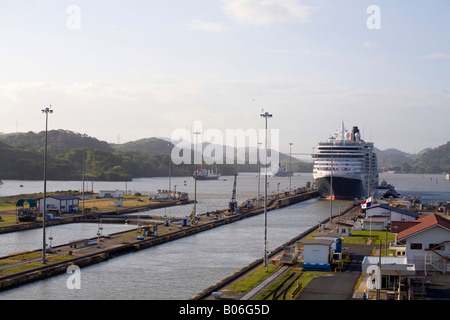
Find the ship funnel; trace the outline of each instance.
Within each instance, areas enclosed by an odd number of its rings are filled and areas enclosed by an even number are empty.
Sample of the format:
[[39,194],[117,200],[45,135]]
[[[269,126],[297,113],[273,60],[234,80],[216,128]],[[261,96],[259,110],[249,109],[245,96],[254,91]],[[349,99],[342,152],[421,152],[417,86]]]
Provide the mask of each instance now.
[[357,126],[354,126],[352,130],[351,139],[351,141],[355,141],[360,140],[360,135],[359,130]]

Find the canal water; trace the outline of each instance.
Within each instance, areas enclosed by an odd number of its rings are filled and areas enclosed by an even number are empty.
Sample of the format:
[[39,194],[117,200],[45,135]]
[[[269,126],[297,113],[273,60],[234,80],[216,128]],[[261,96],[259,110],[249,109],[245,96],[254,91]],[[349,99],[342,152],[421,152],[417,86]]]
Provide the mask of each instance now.
[[[69,289],[67,284],[70,274],[64,274],[6,291],[0,293],[0,300],[9,299],[61,299],[112,300],[116,299],[183,300],[191,297],[233,273],[253,261],[262,257],[264,248],[264,216],[260,215],[195,235],[133,253],[128,254],[91,266],[81,269],[80,278],[81,289]],[[268,212],[268,247],[270,251],[330,216],[330,205],[328,200],[313,199],[285,208]],[[380,181],[384,179],[395,186],[397,191],[404,195],[421,195],[424,202],[450,201],[450,182],[444,181],[443,175],[404,175],[380,174]],[[197,212],[201,213],[227,207],[231,197],[234,177],[223,177],[218,181],[197,181]],[[0,235],[0,255],[27,250],[40,249],[42,240],[42,230],[30,230],[16,233]],[[94,182],[94,191],[104,190],[127,189],[133,194],[139,192],[143,194],[154,193],[158,189],[169,189],[168,178],[145,178],[126,183],[102,182]],[[46,233],[52,237],[55,245],[73,240],[96,237],[99,225],[91,223],[81,224],[77,223],[49,228]],[[256,195],[258,191],[258,176],[252,173],[241,173],[237,180],[237,199],[238,203]],[[4,185],[0,189],[0,196],[36,192],[42,191],[42,181],[3,181]],[[182,217],[187,215],[191,212],[193,205],[182,206],[150,211],[144,214],[163,215]],[[191,177],[171,178],[171,187],[188,193],[193,200],[194,181]],[[48,191],[69,190],[81,190],[81,182],[63,182],[51,181],[47,183]],[[270,192],[283,191],[289,189],[289,178],[268,177]],[[305,186],[307,181],[312,181],[312,175],[302,174],[291,178],[291,187]],[[103,234],[124,230],[134,226],[111,224],[103,224]],[[333,212],[337,212],[347,205],[349,201],[333,201]],[[263,194],[263,177],[261,177],[261,194]]]

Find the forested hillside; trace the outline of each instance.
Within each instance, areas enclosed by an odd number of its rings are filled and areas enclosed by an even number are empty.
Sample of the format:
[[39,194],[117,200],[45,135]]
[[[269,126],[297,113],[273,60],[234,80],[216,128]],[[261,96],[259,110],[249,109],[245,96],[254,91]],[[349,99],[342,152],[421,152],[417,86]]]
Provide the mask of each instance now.
[[[81,180],[83,169],[83,152],[84,154],[85,176],[87,180],[106,181],[124,181],[140,177],[168,176],[170,163],[170,175],[175,176],[190,176],[195,169],[195,165],[183,164],[175,165],[171,162],[170,155],[173,145],[166,140],[154,138],[144,139],[126,143],[121,145],[108,143],[95,138],[64,130],[53,130],[48,132],[48,161],[47,178],[53,180]],[[0,135],[0,179],[35,180],[43,180],[43,164],[45,144],[45,132],[38,133],[28,132],[28,133]],[[243,171],[254,171],[258,169],[257,165],[223,165],[203,166],[208,169],[217,169],[224,175],[232,175],[236,172]]]
[[[166,140],[154,138],[143,139],[122,144],[110,144],[92,137],[64,130],[53,130],[48,132],[48,163],[47,178],[53,180],[81,180],[83,169],[83,152],[85,161],[85,174],[87,180],[123,181],[141,177],[169,176],[169,163],[171,176],[190,176],[195,169],[195,165],[175,165],[171,162],[170,153],[174,145]],[[43,165],[45,142],[45,132],[37,133],[21,133],[0,135],[0,179],[35,180],[43,179]],[[397,171],[407,173],[437,173],[450,172],[450,142],[435,149],[428,149],[416,155],[412,155],[393,149],[383,151],[377,150],[380,169]],[[209,169],[217,170],[223,175],[232,175],[237,172],[257,172],[259,165],[251,164],[217,164],[203,167]],[[303,162],[292,158],[292,171],[297,172],[312,172],[312,163]],[[289,166],[289,156],[280,152],[280,162]]]
[[429,149],[420,153],[417,159],[410,168],[410,172],[419,173],[450,173],[450,142],[447,142],[446,144],[434,149]]
[[[116,181],[130,180],[136,177],[143,177],[166,176],[169,172],[169,154],[159,154],[150,155],[140,152],[132,152],[118,151],[106,142],[90,137],[84,137],[80,134],[62,130],[48,131],[48,161],[47,178],[54,180],[81,180],[83,169],[83,151],[85,156],[85,171],[86,179],[93,180]],[[45,142],[45,136],[42,132],[38,134],[30,132],[29,133],[0,136],[0,179],[37,180],[43,179],[43,165]],[[183,165],[176,166],[171,165],[171,174],[175,176],[183,176],[191,174],[194,170],[193,166]]]

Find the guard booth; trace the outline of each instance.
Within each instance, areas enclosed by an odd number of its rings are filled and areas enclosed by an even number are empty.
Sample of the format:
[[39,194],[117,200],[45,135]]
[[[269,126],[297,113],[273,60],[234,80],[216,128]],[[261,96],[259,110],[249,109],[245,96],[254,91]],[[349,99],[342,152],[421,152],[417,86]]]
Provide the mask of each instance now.
[[304,257],[303,270],[331,271],[331,261],[333,250],[333,244],[335,244],[335,241],[330,239],[313,239],[307,240],[301,242],[305,248],[303,253]]

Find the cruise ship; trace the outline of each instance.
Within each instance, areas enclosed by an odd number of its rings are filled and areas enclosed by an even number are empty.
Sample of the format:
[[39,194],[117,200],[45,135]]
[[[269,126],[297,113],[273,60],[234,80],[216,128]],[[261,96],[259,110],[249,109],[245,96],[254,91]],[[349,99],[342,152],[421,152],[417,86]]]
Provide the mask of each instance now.
[[351,199],[364,197],[368,197],[377,189],[379,180],[377,159],[373,143],[362,140],[360,132],[357,126],[354,126],[350,132],[345,130],[342,122],[340,130],[333,136],[328,141],[319,143],[316,152],[312,154],[314,162],[313,175],[315,186],[322,197],[336,199]]

